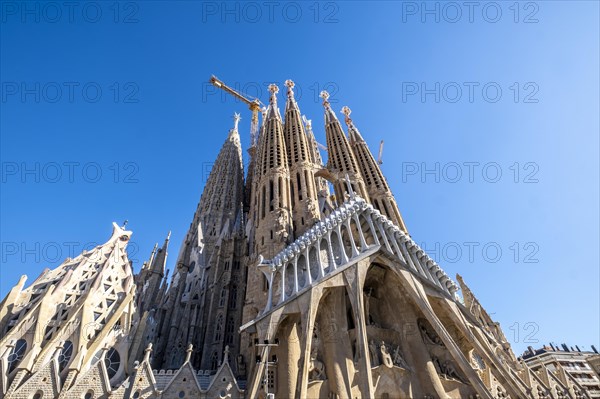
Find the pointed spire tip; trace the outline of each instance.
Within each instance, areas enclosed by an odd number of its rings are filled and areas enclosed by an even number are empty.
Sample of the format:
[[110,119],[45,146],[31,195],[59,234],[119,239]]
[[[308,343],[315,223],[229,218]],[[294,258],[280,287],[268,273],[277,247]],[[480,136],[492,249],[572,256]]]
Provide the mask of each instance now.
[[289,98],[290,97],[293,97],[294,93],[293,88],[295,87],[295,83],[290,79],[289,79],[285,81],[285,87],[286,85],[288,89],[287,93]]
[[234,122],[234,126],[233,130],[238,131],[238,126],[239,122],[241,119],[241,115],[239,113],[235,112],[233,118]]
[[271,103],[276,102],[276,95],[279,91],[279,87],[275,84],[273,83],[268,86],[268,89],[271,94],[270,99]]
[[328,100],[330,96],[330,94],[326,91],[324,90],[320,92],[320,96],[323,100],[323,104],[325,107],[329,107],[330,105],[329,101]]
[[349,127],[352,123],[352,119],[350,118],[351,110],[348,106],[344,106],[343,108],[342,106],[341,113],[343,113],[345,116],[345,122]]

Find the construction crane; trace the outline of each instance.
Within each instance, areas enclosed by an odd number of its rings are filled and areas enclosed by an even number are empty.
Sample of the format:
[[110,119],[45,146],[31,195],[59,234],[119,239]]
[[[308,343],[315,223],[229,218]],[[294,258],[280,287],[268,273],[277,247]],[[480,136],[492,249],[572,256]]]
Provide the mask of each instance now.
[[380,166],[383,162],[382,160],[383,150],[384,142],[385,141],[381,140],[379,148],[378,159],[378,163]]
[[257,98],[251,100],[246,96],[231,88],[215,76],[213,74],[210,79],[210,83],[216,87],[221,89],[248,105],[249,108],[252,113],[251,126],[250,132],[251,142],[251,147],[254,147],[256,145],[258,133],[258,113],[261,109],[261,105],[265,105]]

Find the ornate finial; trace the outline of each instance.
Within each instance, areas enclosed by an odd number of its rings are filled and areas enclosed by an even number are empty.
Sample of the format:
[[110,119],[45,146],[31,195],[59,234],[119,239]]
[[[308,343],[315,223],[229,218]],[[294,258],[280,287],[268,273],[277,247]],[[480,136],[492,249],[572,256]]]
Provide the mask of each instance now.
[[351,121],[350,115],[352,111],[351,110],[348,106],[344,106],[341,110],[341,111],[345,116],[345,122],[349,127],[352,123],[352,119]]
[[193,351],[193,345],[190,343],[189,343],[187,348],[186,353],[185,363],[189,362],[191,358],[191,355]]
[[329,107],[330,105],[329,101],[328,100],[330,96],[330,94],[326,91],[324,90],[320,92],[320,96],[323,100],[323,104],[325,107]]
[[235,114],[234,112],[234,118],[233,116],[234,122],[234,130],[237,131],[238,129],[238,125],[241,118],[240,114],[236,112]]
[[144,359],[145,362],[149,362],[150,355],[153,349],[151,348],[154,346],[150,342],[145,350]]
[[224,362],[228,363],[229,361],[229,346],[227,345],[225,346],[224,355],[224,359],[223,357]]
[[[169,230],[168,234],[165,240],[165,241],[169,241],[171,236],[171,231]],[[158,245],[159,244],[155,245],[158,246]]]
[[267,108],[263,106],[261,109],[261,112],[263,120],[263,122],[266,117]]
[[294,93],[293,88],[295,87],[295,83],[291,80],[289,79],[285,81],[285,86],[289,87],[287,93],[288,97],[293,97]]
[[128,223],[128,220],[126,220],[123,222],[122,229],[125,229]]
[[268,89],[271,93],[270,101],[271,103],[275,103],[276,101],[276,95],[279,91],[279,89],[277,85],[273,83],[268,86]]

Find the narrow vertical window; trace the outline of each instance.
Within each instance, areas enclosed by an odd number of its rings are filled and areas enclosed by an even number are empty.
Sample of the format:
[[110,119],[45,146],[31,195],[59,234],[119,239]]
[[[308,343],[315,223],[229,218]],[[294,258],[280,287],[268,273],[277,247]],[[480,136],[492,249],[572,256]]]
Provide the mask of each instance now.
[[291,206],[294,207],[295,205],[295,197],[294,188],[293,184],[290,185],[291,195]]
[[283,205],[285,190],[284,192],[283,178],[281,177],[279,177],[279,183],[278,187],[279,193],[279,207],[281,208],[285,205]]
[[301,177],[299,171],[297,174],[297,183],[298,197],[299,201],[302,201],[303,197],[302,196],[302,192]]
[[269,183],[269,193],[270,191],[269,198],[269,207],[270,211],[273,211],[274,209],[274,187],[273,180],[270,180]]

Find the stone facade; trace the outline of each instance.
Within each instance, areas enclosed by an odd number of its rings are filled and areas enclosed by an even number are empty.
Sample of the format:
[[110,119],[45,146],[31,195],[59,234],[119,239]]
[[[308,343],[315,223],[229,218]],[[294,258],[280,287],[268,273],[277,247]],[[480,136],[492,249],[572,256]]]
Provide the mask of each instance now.
[[278,86],[270,85],[270,99],[257,140],[251,143],[249,168],[245,176],[237,117],[215,161],[169,279],[166,267],[170,237],[154,249],[138,274],[134,274],[125,250],[132,233],[115,224],[109,242],[41,274],[27,289],[24,275],[0,305],[0,398],[128,398],[586,398],[590,395],[570,374],[541,365],[534,370],[516,358],[499,325],[492,320],[459,275],[457,284],[411,239],[390,187],[345,106],[346,134],[328,100],[328,93],[322,92],[328,159],[324,166],[310,121],[302,115],[293,93],[294,83],[288,79],[285,111],[283,119],[277,104]]

